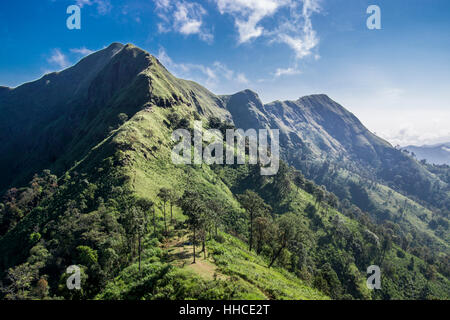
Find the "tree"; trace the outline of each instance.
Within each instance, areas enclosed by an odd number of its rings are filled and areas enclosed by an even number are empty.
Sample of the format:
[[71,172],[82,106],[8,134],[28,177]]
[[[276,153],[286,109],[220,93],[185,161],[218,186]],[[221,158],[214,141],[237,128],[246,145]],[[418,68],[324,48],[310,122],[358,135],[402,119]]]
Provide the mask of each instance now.
[[136,205],[141,208],[145,215],[146,229],[147,232],[148,230],[147,231],[148,222],[148,216],[149,212],[153,209],[153,214],[154,212],[154,202],[150,200],[141,198],[136,201]]
[[136,205],[139,209],[138,210],[138,215],[136,218],[138,223],[142,224],[136,229],[138,238],[139,265],[139,272],[141,272],[141,266],[142,238],[148,230],[148,212],[152,209],[154,205],[153,201],[152,201],[145,199],[138,199],[140,200],[136,201]]
[[316,215],[317,210],[316,205],[315,207],[312,203],[308,203],[306,206],[305,211],[305,213],[307,213],[309,218],[313,219]]
[[185,192],[180,200],[180,204],[182,211],[183,209],[184,214],[188,216],[187,223],[189,227],[193,233],[193,263],[196,263],[196,246],[195,248],[197,232],[202,226],[204,217],[206,210],[203,200],[198,192],[192,191],[185,191]]
[[210,227],[215,229],[214,230],[214,235],[217,236],[218,232],[218,228],[221,222],[221,220],[227,209],[227,206],[225,202],[215,199],[210,199],[207,203],[207,208],[208,222]]
[[161,188],[158,194],[158,196],[162,201],[163,206],[164,224],[165,233],[167,236],[167,231],[166,212],[166,204],[170,199],[170,189],[166,188]]
[[[129,225],[130,231],[133,237],[133,243],[135,243],[135,238],[137,238],[138,244],[139,269],[140,272],[141,268],[141,254],[142,248],[141,241],[142,243],[142,238],[145,234],[147,229],[147,216],[143,209],[137,205],[133,205],[129,210],[128,218],[129,220]],[[134,249],[136,244],[133,244]]]
[[299,190],[299,188],[304,188],[305,184],[305,179],[302,174],[298,171],[294,171],[293,183],[294,183],[297,188],[297,194]]
[[270,240],[271,227],[272,221],[270,217],[268,216],[261,216],[256,218],[254,224],[256,239],[256,250],[257,254],[260,254],[262,250],[264,244]]
[[175,190],[174,189],[170,189],[169,191],[169,195],[170,209],[170,222],[173,223],[173,205],[176,204],[179,199],[179,197]]
[[311,194],[313,194],[315,189],[315,187],[314,183],[308,180],[305,183],[305,191]]
[[283,249],[287,248],[288,244],[295,239],[297,232],[296,225],[299,224],[298,218],[293,214],[289,213],[285,214],[278,218],[276,225],[275,233],[272,247],[273,249],[272,257],[268,267],[270,268],[274,263],[281,253]]
[[337,197],[334,193],[329,193],[327,197],[327,201],[330,206],[335,209],[337,208],[339,203],[339,199]]
[[382,254],[381,265],[383,262],[387,251],[388,252],[392,247],[392,238],[390,234],[385,234],[384,236],[381,244]]
[[238,195],[238,199],[242,206],[246,211],[246,212],[249,217],[249,251],[253,250],[252,249],[253,241],[253,227],[254,219],[258,216],[267,213],[271,210],[271,207],[265,203],[263,199],[259,195],[254,192],[250,190],[245,190],[244,194]]
[[318,204],[319,211],[320,213],[321,204],[325,197],[325,193],[323,189],[319,187],[317,188],[316,188],[314,192],[314,196],[316,197],[316,203],[315,201],[316,206]]
[[48,282],[45,278],[41,278],[37,281],[36,286],[36,287],[34,291],[36,296],[40,299],[45,299],[48,295],[49,289]]
[[9,285],[5,287],[2,287],[2,290],[5,294],[5,298],[9,300],[22,300],[27,299],[30,292],[31,284],[35,279],[37,275],[38,270],[32,265],[27,262],[26,263],[19,265],[14,268],[10,268],[7,274],[7,278]]
[[280,164],[279,169],[277,173],[274,177],[273,185],[276,193],[278,197],[280,200],[284,198],[288,195],[291,190],[291,186],[289,177],[290,173],[289,167],[288,166],[285,162],[281,161]]
[[128,119],[128,118],[127,114],[124,113],[120,113],[118,116],[118,118],[120,125],[124,124]]

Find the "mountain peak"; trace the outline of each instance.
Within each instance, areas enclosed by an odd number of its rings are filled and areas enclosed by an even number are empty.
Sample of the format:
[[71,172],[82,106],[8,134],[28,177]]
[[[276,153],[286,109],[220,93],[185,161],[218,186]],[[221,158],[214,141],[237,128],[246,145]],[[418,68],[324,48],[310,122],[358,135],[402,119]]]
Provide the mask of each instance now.
[[125,45],[121,43],[117,42],[113,42],[107,47],[105,48],[108,49],[122,49]]
[[312,101],[323,102],[327,101],[327,102],[331,101],[334,102],[328,95],[324,94],[313,94],[311,95],[303,96],[296,100],[301,102],[304,101]]
[[244,101],[251,102],[256,105],[259,106],[263,106],[263,104],[260,99],[258,94],[255,92],[249,89],[245,89],[245,90],[240,91],[230,96],[230,98],[237,99]]
[[312,94],[314,95],[303,96],[296,101],[302,105],[302,106],[320,113],[327,112],[331,112],[349,118],[355,118],[352,120],[357,120],[351,112],[325,94]]
[[233,95],[246,95],[251,97],[255,97],[259,98],[258,94],[254,91],[250,89],[245,89],[243,90],[238,92]]

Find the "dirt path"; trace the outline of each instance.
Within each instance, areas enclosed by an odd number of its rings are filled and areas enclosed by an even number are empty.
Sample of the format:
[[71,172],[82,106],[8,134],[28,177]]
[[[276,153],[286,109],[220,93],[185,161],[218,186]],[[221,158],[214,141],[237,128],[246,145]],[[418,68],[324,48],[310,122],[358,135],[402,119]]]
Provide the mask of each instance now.
[[196,264],[192,263],[193,259],[193,247],[189,239],[187,232],[186,232],[180,237],[176,237],[172,238],[163,245],[164,249],[169,253],[169,262],[178,267],[188,269],[193,271],[202,277],[207,280],[213,280],[214,278],[226,280],[228,277],[218,272],[216,267],[213,263],[210,258],[204,259],[204,255],[201,251],[201,246],[196,247]]

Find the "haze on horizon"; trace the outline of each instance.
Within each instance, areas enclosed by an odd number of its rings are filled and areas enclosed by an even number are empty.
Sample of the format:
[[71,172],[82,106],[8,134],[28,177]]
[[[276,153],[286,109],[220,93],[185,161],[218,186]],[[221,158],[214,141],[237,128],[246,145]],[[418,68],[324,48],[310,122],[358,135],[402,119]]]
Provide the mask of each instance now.
[[[450,10],[450,4],[447,0],[395,2],[386,0],[369,1],[321,0],[261,0],[257,1],[227,0],[196,1],[192,0],[119,1],[113,0],[47,0],[37,3],[20,2],[0,4],[0,34],[3,44],[0,50],[0,84],[13,87],[40,77],[46,73],[68,67],[86,55],[115,42],[132,43],[156,55],[168,69],[179,77],[196,81],[218,94],[232,93],[248,88],[256,91],[264,102],[276,100],[294,100],[309,94],[324,93],[351,111],[371,130],[394,145],[419,145],[450,141],[450,58],[450,21],[447,15]],[[75,3],[82,8],[82,30],[68,30],[66,26],[67,6]],[[366,8],[376,3],[382,11],[382,30],[368,30],[366,26]]]

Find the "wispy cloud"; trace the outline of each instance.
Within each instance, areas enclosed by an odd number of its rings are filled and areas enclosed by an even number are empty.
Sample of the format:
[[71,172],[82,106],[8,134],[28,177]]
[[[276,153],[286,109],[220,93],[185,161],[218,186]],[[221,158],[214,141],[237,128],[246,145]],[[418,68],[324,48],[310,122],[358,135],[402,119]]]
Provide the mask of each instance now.
[[[276,29],[271,33],[273,36],[272,41],[283,43],[290,47],[295,53],[296,60],[300,60],[308,56],[312,56],[320,41],[315,30],[313,29],[311,17],[314,13],[319,13],[321,10],[319,0],[301,0],[302,5],[300,10],[300,2],[294,1],[290,3],[290,13],[289,17],[284,19]],[[318,59],[318,53],[313,56]]]
[[[72,65],[71,59],[70,58],[74,59],[74,58],[78,59],[93,53],[95,52],[85,47],[81,47],[79,48],[73,48],[68,50],[67,54],[60,49],[56,48],[51,51],[51,55],[47,58],[47,62],[52,66],[52,68],[64,69]],[[45,73],[51,72],[49,70],[45,70]]]
[[[261,37],[268,39],[269,43],[283,43],[293,50],[295,57],[293,65],[286,68],[278,68],[274,73],[275,77],[279,77],[285,75],[296,75],[301,73],[298,66],[298,61],[310,56],[316,59],[320,57],[316,51],[320,41],[313,27],[311,18],[313,14],[321,12],[320,0],[215,0],[221,14],[228,14],[232,15],[239,34],[238,44],[249,42],[253,39]],[[263,23],[273,16],[277,12],[277,19],[270,20],[270,24]],[[283,14],[278,12],[284,9]]]
[[158,24],[158,29],[160,33],[162,33],[174,31],[187,36],[192,35],[198,35],[200,39],[209,43],[213,42],[213,35],[204,25],[203,18],[207,13],[205,9],[199,3],[174,0],[154,0],[155,4],[155,9],[159,17],[162,21]]
[[290,0],[215,0],[221,14],[231,14],[234,18],[235,24],[239,33],[239,43],[244,43],[249,41],[254,38],[260,37],[265,31],[264,27],[259,24],[263,19],[272,15],[281,7],[289,4]]
[[63,69],[64,68],[68,67],[70,64],[70,63],[67,58],[66,55],[63,54],[60,49],[53,49],[51,56],[47,59],[49,63]]
[[[312,26],[311,18],[312,14],[320,12],[319,0],[303,0],[299,1],[291,0],[215,0],[221,14],[229,14],[233,16],[239,35],[238,43],[244,43],[256,38],[263,36],[269,37],[271,41],[276,41],[284,43],[294,50],[298,59],[301,59],[311,54],[313,49],[319,44],[319,40]],[[288,15],[282,19],[275,21],[276,27],[271,29],[263,26],[263,20],[272,16],[283,8],[288,9]]]
[[450,129],[444,129],[440,124],[438,120],[435,120],[436,124],[434,128],[428,128],[428,130],[424,130],[424,128],[420,128],[412,123],[405,123],[401,124],[396,128],[389,130],[384,131],[379,133],[381,137],[389,141],[394,145],[398,145],[402,146],[413,145],[419,146],[423,145],[439,143],[448,142],[450,141]]
[[110,0],[76,0],[76,4],[81,7],[95,5],[97,6],[97,11],[100,15],[104,15],[108,14],[111,10],[112,6]]
[[236,84],[244,85],[250,82],[244,73],[232,70],[222,63],[217,61],[209,66],[199,64],[185,63],[175,63],[167,53],[164,48],[161,48],[157,56],[160,62],[178,77],[193,79],[197,81],[211,89],[218,88],[219,85],[223,85],[225,81]]
[[81,55],[82,56],[86,56],[91,54],[95,51],[85,48],[87,47],[82,47],[80,48],[74,48],[70,49],[70,52]]
[[298,69],[293,67],[288,67],[290,68],[277,68],[274,74],[276,78],[277,77],[278,77],[286,75],[296,75],[301,74],[301,70]]
[[249,82],[249,81],[245,75],[246,74],[240,73],[238,73],[236,77],[236,81],[241,84],[248,84]]

